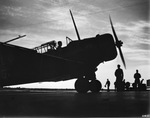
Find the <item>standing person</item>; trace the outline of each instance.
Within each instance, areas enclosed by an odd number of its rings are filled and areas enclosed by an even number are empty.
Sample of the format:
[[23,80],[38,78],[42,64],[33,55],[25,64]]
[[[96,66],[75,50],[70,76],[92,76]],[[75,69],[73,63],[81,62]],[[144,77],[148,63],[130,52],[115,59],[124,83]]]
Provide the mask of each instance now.
[[134,85],[136,90],[139,86],[140,84],[140,82],[141,74],[137,71],[139,70],[136,70],[136,73],[134,75],[135,80]]
[[122,81],[124,76],[123,71],[120,67],[119,63],[117,66],[118,67],[115,72],[116,80],[116,87],[117,91],[123,90],[123,85],[122,87],[123,83]]
[[105,85],[105,88],[107,85],[107,92],[109,92],[110,82],[108,78]]

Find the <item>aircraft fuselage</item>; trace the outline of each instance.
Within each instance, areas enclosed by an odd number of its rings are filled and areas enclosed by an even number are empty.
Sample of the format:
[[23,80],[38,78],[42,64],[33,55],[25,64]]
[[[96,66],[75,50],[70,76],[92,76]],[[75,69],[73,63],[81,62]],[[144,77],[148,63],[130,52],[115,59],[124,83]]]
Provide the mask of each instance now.
[[79,41],[74,41],[70,42],[67,46],[59,50],[48,51],[47,53],[41,54],[40,54],[33,50],[24,48],[17,46],[6,44],[0,43],[0,85],[3,86],[22,84],[29,83],[37,82],[52,81],[62,81],[77,78],[80,76],[84,76],[88,73],[93,71],[94,73],[96,68],[101,62],[108,61],[115,59],[117,55],[117,53],[115,45],[113,38],[111,34],[104,34],[102,35],[97,35],[96,37],[88,38],[83,39]]

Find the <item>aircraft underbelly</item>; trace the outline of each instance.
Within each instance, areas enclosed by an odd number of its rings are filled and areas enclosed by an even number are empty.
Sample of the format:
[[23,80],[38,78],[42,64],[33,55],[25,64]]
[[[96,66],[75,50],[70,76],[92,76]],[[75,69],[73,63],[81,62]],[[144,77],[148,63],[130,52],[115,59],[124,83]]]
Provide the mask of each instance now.
[[[63,78],[60,77],[70,76],[71,73],[73,78],[73,76],[74,76],[78,69],[76,68],[80,68],[81,64],[70,61],[64,60],[57,58],[41,54],[39,54],[31,50],[25,50],[19,49],[15,47],[11,47],[3,45],[0,45],[0,85],[3,86],[14,85],[28,83],[36,82],[51,81],[58,81],[65,80],[65,78]],[[66,79],[70,79],[68,78],[66,78]]]

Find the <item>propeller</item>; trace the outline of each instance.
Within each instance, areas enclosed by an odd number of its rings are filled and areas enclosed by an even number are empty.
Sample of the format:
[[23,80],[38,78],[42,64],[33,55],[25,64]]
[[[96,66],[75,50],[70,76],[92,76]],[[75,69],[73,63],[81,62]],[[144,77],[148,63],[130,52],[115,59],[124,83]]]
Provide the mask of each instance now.
[[118,48],[121,59],[126,70],[126,65],[123,54],[121,48],[121,47],[123,43],[120,39],[119,41],[118,38],[114,28],[113,25],[110,15],[109,17],[111,26],[114,37],[115,37],[116,43],[117,48]]
[[71,16],[75,29],[78,39],[79,40],[81,40],[80,37],[77,27],[75,23],[73,15],[71,11],[70,9],[70,12]]

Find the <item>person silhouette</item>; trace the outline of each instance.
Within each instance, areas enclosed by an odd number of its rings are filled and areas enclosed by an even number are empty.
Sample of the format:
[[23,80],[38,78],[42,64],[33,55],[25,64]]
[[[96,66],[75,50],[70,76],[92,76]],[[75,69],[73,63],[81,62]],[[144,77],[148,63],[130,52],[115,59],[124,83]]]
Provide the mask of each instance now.
[[119,64],[116,66],[118,67],[115,72],[116,79],[116,83],[115,83],[117,91],[119,91],[123,90],[123,82],[122,82],[124,74],[122,69],[121,69]]
[[125,85],[127,92],[130,88],[130,82],[126,82]]
[[110,82],[108,78],[105,85],[105,88],[107,85],[107,92],[109,92]]
[[140,83],[141,74],[137,71],[139,70],[136,70],[136,73],[134,75],[135,80],[134,85],[135,89],[137,89],[139,87]]
[[58,41],[58,45],[57,50],[61,49],[62,47],[62,42],[60,41]]

